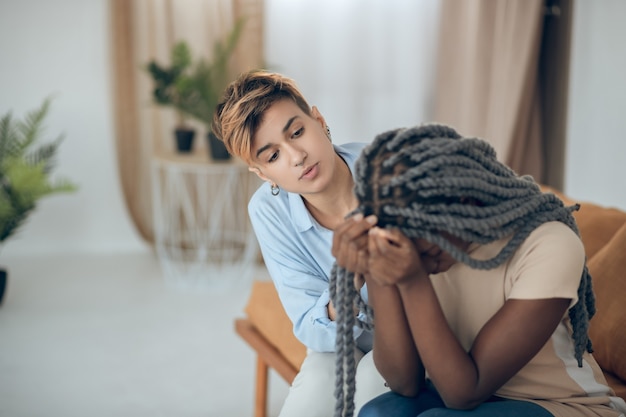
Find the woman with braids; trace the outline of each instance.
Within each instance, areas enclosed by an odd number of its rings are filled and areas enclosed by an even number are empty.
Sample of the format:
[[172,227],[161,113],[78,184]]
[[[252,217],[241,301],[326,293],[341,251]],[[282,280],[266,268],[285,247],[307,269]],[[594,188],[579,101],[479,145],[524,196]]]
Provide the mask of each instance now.
[[[335,314],[329,295],[329,278],[334,259],[331,253],[332,232],[358,204],[352,191],[354,184],[352,173],[353,163],[366,143],[351,143],[340,146],[332,145],[328,125],[316,107],[310,107],[292,80],[277,73],[256,71],[243,74],[228,87],[214,117],[213,131],[225,144],[230,153],[241,158],[264,183],[251,198],[248,207],[249,215],[267,267],[285,310],[292,322],[295,336],[307,347],[308,353],[281,409],[280,417],[327,417],[332,414],[334,405],[335,338],[336,334]],[[388,390],[373,363],[371,351],[372,336],[370,332],[357,328],[350,332],[356,346],[348,355],[353,364],[359,363],[356,381],[360,391],[355,403],[361,404]]]
[[[336,229],[332,245],[337,262],[331,277],[331,291],[337,311],[338,343],[350,347],[349,335],[355,319],[351,311],[358,298],[353,282],[355,273],[365,278],[374,320],[374,362],[392,391],[381,395],[360,408],[359,417],[509,416],[542,417],[624,416],[626,404],[611,391],[591,353],[592,346],[587,334],[588,323],[594,313],[594,298],[583,247],[572,212],[578,207],[567,207],[552,193],[542,193],[532,178],[519,176],[497,160],[493,148],[483,140],[462,137],[452,129],[438,124],[385,132],[363,151],[355,166],[355,193],[359,201],[358,213]],[[352,415],[352,363],[338,360],[335,416]],[[362,219],[374,218],[375,227]]]

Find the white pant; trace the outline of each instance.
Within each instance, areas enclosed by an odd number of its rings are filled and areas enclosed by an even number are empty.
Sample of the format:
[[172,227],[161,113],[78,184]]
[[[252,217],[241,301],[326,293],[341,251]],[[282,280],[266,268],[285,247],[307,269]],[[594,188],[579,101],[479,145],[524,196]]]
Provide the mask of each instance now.
[[[322,353],[309,350],[299,372],[292,383],[287,397],[278,417],[333,417],[336,401],[334,395],[336,374],[335,353]],[[371,351],[364,355],[360,350],[356,348],[355,357],[357,364],[355,383],[355,417],[366,402],[379,395],[388,392],[389,388],[385,387],[383,379],[375,367]]]

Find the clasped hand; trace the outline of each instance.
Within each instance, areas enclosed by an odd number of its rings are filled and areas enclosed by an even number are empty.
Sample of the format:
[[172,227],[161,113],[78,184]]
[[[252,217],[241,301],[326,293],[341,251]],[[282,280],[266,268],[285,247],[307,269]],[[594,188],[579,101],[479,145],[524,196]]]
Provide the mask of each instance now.
[[367,281],[372,280],[380,285],[397,285],[428,275],[425,270],[416,247],[413,242],[397,229],[383,229],[375,226],[377,221],[376,215],[364,218],[362,214],[357,214],[345,220],[334,232],[332,253],[336,260],[337,265],[357,274],[364,276]]

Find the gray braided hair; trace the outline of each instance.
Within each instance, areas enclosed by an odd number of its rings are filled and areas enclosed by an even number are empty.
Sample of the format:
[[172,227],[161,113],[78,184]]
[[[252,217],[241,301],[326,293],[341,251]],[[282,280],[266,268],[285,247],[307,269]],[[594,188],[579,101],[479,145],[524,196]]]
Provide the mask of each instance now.
[[[373,214],[378,217],[378,227],[396,227],[409,238],[423,238],[439,246],[458,261],[476,269],[493,269],[508,260],[532,231],[542,224],[551,221],[560,221],[579,234],[572,212],[578,209],[578,205],[565,207],[562,201],[552,193],[542,193],[539,187],[530,176],[520,176],[496,159],[496,151],[486,142],[476,138],[463,138],[452,128],[442,125],[425,125],[412,128],[392,130],[378,135],[372,143],[363,150],[355,165],[355,193],[359,202],[358,210],[365,216]],[[355,319],[352,310],[355,305],[366,313],[370,323],[373,319],[373,311],[361,299],[353,284],[354,274],[334,264],[330,279],[330,295],[337,312],[335,417],[352,417],[354,410],[355,374],[353,329],[355,325],[370,329],[372,325]],[[582,357],[585,350],[592,353],[592,345],[587,333],[590,318],[595,314],[595,298],[593,293],[591,277],[585,263],[578,291],[578,301],[569,311],[578,366],[582,368]],[[465,241],[486,244],[507,237],[512,237],[498,254],[487,260],[474,259],[442,236],[442,231]],[[466,204],[467,199],[476,204]]]

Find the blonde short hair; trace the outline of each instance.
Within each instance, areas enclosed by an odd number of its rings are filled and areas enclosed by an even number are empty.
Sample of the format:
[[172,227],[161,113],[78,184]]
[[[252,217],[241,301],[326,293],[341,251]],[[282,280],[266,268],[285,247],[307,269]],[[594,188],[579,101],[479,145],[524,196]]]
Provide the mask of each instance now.
[[293,100],[298,107],[307,115],[311,116],[311,109],[293,80],[280,74],[261,70],[255,70],[242,74],[225,89],[223,96],[216,109],[213,120],[212,131],[225,145],[230,154],[239,157],[247,163],[252,161],[251,149],[253,137],[262,121],[265,111],[277,101],[285,99]]

